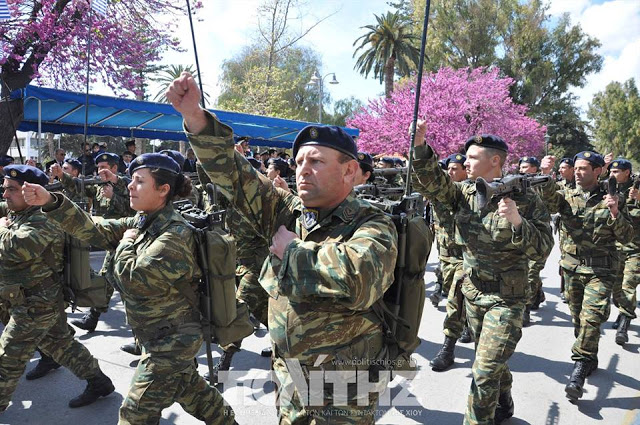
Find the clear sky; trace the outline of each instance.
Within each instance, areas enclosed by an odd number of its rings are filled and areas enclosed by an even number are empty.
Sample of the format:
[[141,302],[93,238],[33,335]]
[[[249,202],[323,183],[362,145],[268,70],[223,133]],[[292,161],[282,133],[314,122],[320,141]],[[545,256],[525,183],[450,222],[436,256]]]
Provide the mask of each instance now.
[[[307,0],[305,9],[306,17],[301,24],[337,12],[315,28],[299,43],[311,46],[322,55],[323,75],[334,71],[340,84],[324,86],[330,91],[333,101],[354,96],[364,101],[382,94],[383,86],[371,76],[366,79],[354,70],[353,41],[365,32],[361,27],[375,22],[374,14],[380,15],[391,9],[385,0]],[[586,108],[593,95],[614,80],[622,82],[634,76],[640,86],[640,0],[551,0],[550,14],[557,16],[565,12],[570,13],[573,23],[578,22],[586,33],[598,38],[603,43],[599,53],[604,57],[603,69],[599,74],[590,76],[586,88],[576,90],[582,108]],[[203,0],[205,7],[198,13],[199,21],[195,24],[200,62],[207,91],[215,97],[219,92],[218,82],[220,67],[224,60],[232,57],[256,37],[257,8],[261,0]],[[173,64],[194,64],[188,21],[185,16],[180,32],[176,34],[182,41],[182,46],[187,51],[179,53],[172,52],[165,55],[162,63]]]

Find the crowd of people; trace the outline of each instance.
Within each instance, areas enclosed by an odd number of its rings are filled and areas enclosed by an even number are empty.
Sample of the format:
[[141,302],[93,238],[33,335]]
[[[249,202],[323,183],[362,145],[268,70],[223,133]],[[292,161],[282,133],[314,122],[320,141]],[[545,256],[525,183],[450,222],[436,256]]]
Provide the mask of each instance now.
[[[205,339],[197,301],[202,271],[197,263],[194,234],[172,201],[191,197],[195,206],[208,207],[188,175],[197,172],[202,184],[212,182],[224,199],[226,227],[235,240],[237,252],[237,299],[247,305],[254,318],[269,329],[270,344],[261,354],[270,357],[277,389],[276,401],[280,424],[373,423],[378,396],[389,382],[375,377],[389,345],[384,319],[374,311],[393,281],[400,246],[396,226],[389,216],[355,193],[353,188],[371,181],[376,168],[405,167],[403,159],[359,153],[354,139],[337,126],[305,126],[294,139],[291,156],[272,148],[253,152],[248,138],[235,138],[233,130],[199,105],[200,94],[194,79],[186,72],[170,86],[166,96],[183,118],[190,147],[184,156],[175,150],[136,155],[133,140],[122,155],[106,152],[106,146],[86,147],[80,158],[65,158],[65,152],[58,149],[44,171],[30,165],[14,165],[12,157],[0,157],[5,202],[0,203],[0,317],[5,325],[0,341],[0,411],[6,409],[20,377],[36,349],[42,353],[38,365],[27,373],[27,379],[38,379],[62,364],[88,383],[83,393],[69,402],[70,407],[86,406],[116,390],[89,351],[73,337],[74,329],[67,323],[61,276],[63,270],[62,245],[66,234],[107,252],[100,274],[108,284],[107,299],[71,325],[93,333],[115,289],[119,292],[135,339],[122,350],[141,356],[130,387],[119,411],[119,424],[158,423],[163,409],[177,401],[192,416],[210,424],[235,423],[234,414],[217,389],[219,373],[228,369],[243,340],[225,346],[212,376],[199,376],[194,360]],[[564,390],[573,403],[582,398],[585,378],[597,368],[600,328],[609,318],[611,297],[620,310],[615,343],[627,344],[629,323],[635,316],[640,248],[640,198],[629,160],[586,151],[560,161],[557,177],[533,189],[522,190],[481,205],[477,198],[476,178],[491,182],[503,178],[509,143],[496,135],[474,135],[465,142],[464,151],[442,159],[426,142],[430,129],[418,120],[413,161],[414,188],[431,204],[442,282],[430,299],[436,305],[445,296],[444,344],[430,364],[434,371],[445,371],[454,364],[456,341],[476,343],[472,377],[464,424],[496,424],[514,415],[512,377],[507,364],[535,310],[546,300],[540,275],[554,244],[551,221],[559,231],[564,298],[569,306],[576,335],[571,357],[576,364]],[[521,175],[553,175],[556,158],[527,156],[518,163]],[[368,388],[345,379],[346,393],[336,392],[337,381],[313,381],[320,374],[334,380],[348,372],[366,372]],[[95,172],[103,184],[76,184]],[[400,173],[389,174],[387,184],[403,186]],[[618,182],[614,193],[606,183],[610,175]],[[53,181],[60,181],[63,190],[47,190]]]

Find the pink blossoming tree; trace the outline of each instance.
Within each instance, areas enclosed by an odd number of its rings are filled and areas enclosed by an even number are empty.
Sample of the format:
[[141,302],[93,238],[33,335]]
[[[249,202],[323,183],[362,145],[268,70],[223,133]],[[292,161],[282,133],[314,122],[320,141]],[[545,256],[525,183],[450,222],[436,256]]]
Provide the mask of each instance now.
[[[545,128],[526,115],[527,110],[525,106],[514,104],[509,95],[509,86],[514,83],[512,79],[499,77],[499,69],[460,69],[442,68],[438,72],[425,76],[422,83],[419,116],[428,122],[427,141],[436,151],[441,158],[462,151],[466,138],[479,134],[494,134],[503,138],[510,147],[508,162],[516,161],[520,156],[539,155],[543,152]],[[389,99],[381,98],[373,100],[346,124],[360,129],[359,149],[376,154],[408,153],[410,141],[408,132],[413,116],[416,83],[414,78],[401,84]]]
[[[91,34],[91,82],[102,81],[119,94],[129,91],[139,95],[145,68],[152,62],[158,60],[161,53],[168,48],[177,48],[177,41],[172,35],[176,28],[170,15],[185,14],[187,4],[183,1],[161,0],[109,0],[105,17],[93,11],[92,24],[89,26],[89,0],[8,0],[9,7],[12,19],[0,21],[0,59],[1,95],[4,100],[11,91],[25,87],[35,78],[39,84],[67,89],[83,89],[86,82],[86,62],[88,50],[87,40]],[[21,99],[0,105],[0,153],[6,152],[13,135],[13,128],[22,120],[23,106]],[[200,1],[192,1],[194,9],[201,7]]]

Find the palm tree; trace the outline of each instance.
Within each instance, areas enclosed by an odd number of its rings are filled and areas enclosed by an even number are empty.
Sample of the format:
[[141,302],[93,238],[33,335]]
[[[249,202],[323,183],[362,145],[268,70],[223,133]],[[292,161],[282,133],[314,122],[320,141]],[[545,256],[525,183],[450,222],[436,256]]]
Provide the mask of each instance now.
[[[159,84],[158,90],[152,100],[159,102],[168,102],[165,94],[171,83],[185,71],[193,74],[196,79],[197,77],[195,67],[192,65],[182,66],[184,65],[171,65],[162,67],[158,73],[149,79]],[[204,96],[208,103],[209,96],[205,90]]]
[[377,25],[369,25],[362,27],[369,31],[357,39],[353,44],[355,46],[360,40],[361,42],[353,54],[354,58],[358,52],[368,46],[357,59],[354,68],[367,77],[373,68],[374,78],[379,78],[380,83],[385,82],[385,96],[389,98],[393,90],[394,76],[396,71],[401,75],[408,75],[412,67],[417,64],[419,56],[419,49],[415,46],[420,41],[419,37],[411,33],[411,22],[397,12],[387,12],[386,16],[374,15],[377,21]]

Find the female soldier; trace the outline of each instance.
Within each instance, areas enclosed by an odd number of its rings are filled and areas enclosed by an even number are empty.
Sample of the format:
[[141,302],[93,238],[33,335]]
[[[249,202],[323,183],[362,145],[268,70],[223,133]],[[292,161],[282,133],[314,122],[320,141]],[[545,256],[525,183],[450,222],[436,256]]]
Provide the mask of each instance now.
[[201,274],[194,255],[184,255],[195,251],[193,234],[184,220],[174,209],[171,201],[176,196],[183,196],[191,192],[191,182],[181,174],[179,165],[170,157],[159,154],[143,154],[131,162],[129,169],[132,180],[128,187],[130,191],[130,206],[138,212],[135,217],[104,220],[98,223],[62,195],[49,193],[42,186],[25,184],[22,191],[28,204],[42,206],[48,217],[70,234],[95,246],[116,251],[108,273],[120,292],[125,305],[128,319],[143,348],[143,352],[128,393],[120,409],[119,424],[158,424],[163,409],[178,401],[187,412],[208,424],[220,424],[235,423],[232,409],[224,404],[222,396],[198,374],[194,360],[203,342],[199,314],[193,301],[189,301],[184,294],[196,293],[197,282]]

